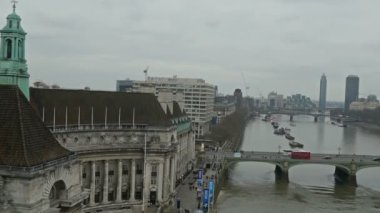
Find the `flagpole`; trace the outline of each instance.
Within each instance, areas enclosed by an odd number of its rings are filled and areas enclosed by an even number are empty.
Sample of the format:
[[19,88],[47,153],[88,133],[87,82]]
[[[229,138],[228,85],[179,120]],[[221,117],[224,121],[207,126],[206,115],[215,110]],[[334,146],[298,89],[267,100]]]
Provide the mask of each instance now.
[[147,142],[146,138],[146,134],[145,132],[144,139],[144,168],[143,183],[143,195],[142,208],[142,212],[144,213],[145,207],[145,191],[146,193],[145,187],[146,187],[144,183],[145,183],[146,179],[145,181],[146,177],[146,148]]

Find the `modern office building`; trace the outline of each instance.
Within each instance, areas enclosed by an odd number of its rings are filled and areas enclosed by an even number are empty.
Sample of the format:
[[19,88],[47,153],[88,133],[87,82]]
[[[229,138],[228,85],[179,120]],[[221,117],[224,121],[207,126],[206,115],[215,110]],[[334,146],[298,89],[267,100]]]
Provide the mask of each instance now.
[[344,107],[345,112],[348,112],[351,103],[358,100],[359,96],[359,77],[355,75],[348,75],[346,79],[345,98],[345,109]]
[[321,111],[325,111],[326,107],[326,103],[327,87],[327,79],[325,74],[323,74],[320,80],[320,86],[319,103],[319,110]]
[[[193,125],[193,130],[197,138],[208,132],[213,113],[216,90],[215,86],[205,82],[203,79],[181,78],[175,76],[171,78],[157,77],[147,77],[145,81],[133,81],[133,89],[127,91],[132,92],[137,92],[154,93],[158,97],[163,91],[167,92],[168,90],[172,91],[173,96],[173,100],[179,103],[183,102],[184,110],[188,116],[192,119]],[[178,99],[183,96],[183,101]],[[176,95],[178,94],[184,94],[182,95]]]

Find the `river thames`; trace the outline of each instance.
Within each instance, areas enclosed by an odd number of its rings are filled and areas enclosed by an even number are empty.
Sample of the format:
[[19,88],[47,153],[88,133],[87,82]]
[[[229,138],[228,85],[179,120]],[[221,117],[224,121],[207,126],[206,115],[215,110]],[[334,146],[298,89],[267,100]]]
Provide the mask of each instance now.
[[[299,165],[289,169],[289,183],[276,182],[274,172],[275,166],[267,163],[253,162],[241,162],[230,166],[228,179],[223,186],[218,198],[217,207],[217,212],[224,213],[266,212],[270,213],[277,212],[317,213],[324,212],[380,212],[380,168],[369,168],[361,170],[357,173],[357,187],[335,183],[334,174],[335,167],[326,165]],[[293,124],[289,121],[289,116],[283,115],[278,115],[274,118],[279,122],[280,126],[290,128],[295,140],[304,144],[304,149],[313,153],[348,154],[365,155],[380,155],[380,128],[371,126],[364,127],[353,124],[345,128],[331,124],[329,118],[320,119],[316,124],[311,116],[295,116]],[[273,135],[273,128],[270,123],[257,119],[247,123],[242,146],[242,150],[249,151],[274,151],[289,149],[288,141],[282,136]]]

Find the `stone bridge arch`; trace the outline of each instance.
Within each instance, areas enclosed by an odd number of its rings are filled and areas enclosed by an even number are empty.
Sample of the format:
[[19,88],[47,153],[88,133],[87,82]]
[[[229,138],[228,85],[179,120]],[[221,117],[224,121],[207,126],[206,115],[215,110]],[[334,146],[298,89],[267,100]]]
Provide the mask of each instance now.
[[360,165],[356,167],[356,174],[359,170],[360,171],[370,168],[380,168],[380,162],[379,165]]
[[332,163],[323,163],[313,162],[309,162],[305,161],[307,162],[293,162],[289,164],[288,170],[297,166],[306,165],[323,165],[332,166],[336,168],[338,168],[344,172],[348,174],[352,174],[351,168],[349,166],[340,164]]

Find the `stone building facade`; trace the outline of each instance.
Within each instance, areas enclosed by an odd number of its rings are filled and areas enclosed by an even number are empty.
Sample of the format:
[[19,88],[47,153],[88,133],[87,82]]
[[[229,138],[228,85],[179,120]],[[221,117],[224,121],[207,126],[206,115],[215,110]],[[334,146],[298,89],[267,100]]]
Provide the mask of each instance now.
[[0,193],[0,212],[10,213],[17,212],[39,213],[40,212],[81,212],[81,204],[88,196],[88,192],[82,190],[79,174],[81,164],[77,155],[60,146],[58,142],[37,116],[22,92],[16,85],[0,85]]
[[20,17],[15,15],[15,7],[13,13],[7,17],[7,24],[1,31],[0,64],[0,212],[39,212],[91,212],[119,210],[123,212],[141,212],[141,207],[149,204],[164,205],[170,204],[175,194],[175,187],[185,174],[191,170],[195,156],[194,138],[191,120],[181,108],[182,102],[169,102],[166,97],[165,104],[160,104],[154,94],[76,90],[29,88],[29,79],[24,52],[26,34],[20,26]]
[[175,186],[184,175],[192,169],[194,157],[194,138],[191,128],[191,120],[182,112],[178,103],[174,102],[171,109],[167,108],[166,114],[154,94],[55,89],[40,89],[32,88],[30,92],[32,104],[46,125],[52,132],[63,147],[78,154],[81,162],[81,186],[90,192],[89,198],[85,201],[83,211],[88,212],[109,209],[122,209],[139,212],[143,202],[158,205],[167,205],[174,197]]

